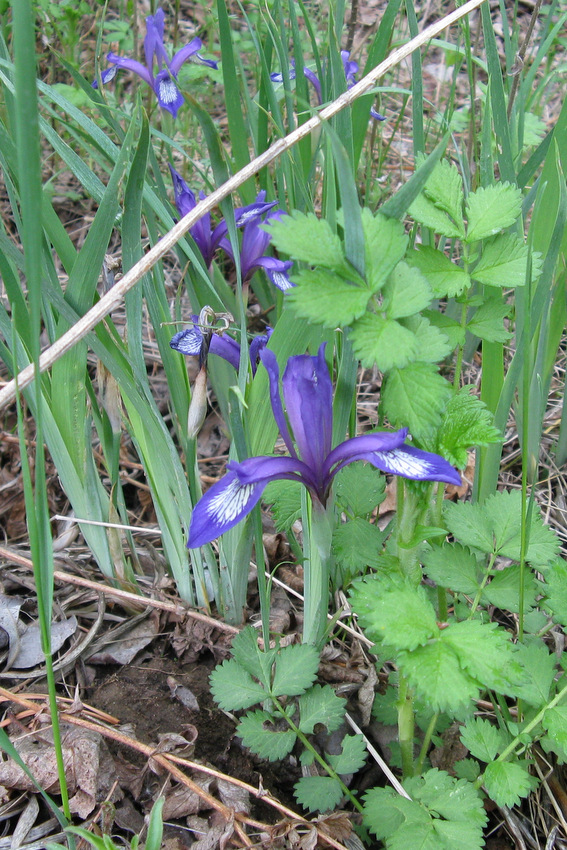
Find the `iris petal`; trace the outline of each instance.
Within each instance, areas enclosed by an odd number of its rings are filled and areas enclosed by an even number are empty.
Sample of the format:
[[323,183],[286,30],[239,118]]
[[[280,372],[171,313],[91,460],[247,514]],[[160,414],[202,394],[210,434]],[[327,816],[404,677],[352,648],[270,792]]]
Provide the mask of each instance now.
[[229,471],[220,481],[213,485],[199,501],[193,511],[189,533],[188,548],[197,548],[206,544],[223,534],[248,515],[261,498],[267,482],[259,483],[241,484],[236,473]]

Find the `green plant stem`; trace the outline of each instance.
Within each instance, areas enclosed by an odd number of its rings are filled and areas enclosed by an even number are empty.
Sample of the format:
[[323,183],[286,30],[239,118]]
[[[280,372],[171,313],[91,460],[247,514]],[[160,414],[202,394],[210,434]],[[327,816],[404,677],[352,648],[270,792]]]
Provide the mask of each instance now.
[[486,569],[485,574],[480,585],[476,594],[472,605],[469,614],[468,619],[472,618],[480,602],[482,594],[492,570],[496,556],[495,553],[492,553],[489,563]]
[[332,538],[332,519],[334,508],[331,498],[326,508],[317,500],[307,497],[307,510],[309,530],[308,555],[304,563],[305,574],[304,583],[304,619],[303,642],[320,647],[323,641],[327,624],[328,602],[332,554],[331,548]]
[[397,706],[398,712],[398,736],[401,752],[402,762],[403,778],[414,776],[413,748],[414,744],[415,720],[413,706],[413,697],[406,678],[400,674]]
[[417,584],[421,581],[422,576],[417,557],[418,547],[415,543],[415,535],[416,527],[419,522],[419,499],[398,477],[397,482],[397,553],[402,573],[410,578]]
[[354,806],[359,812],[363,812],[363,807],[347,786],[344,783],[333,769],[322,757],[317,751],[305,735],[294,723],[280,704],[278,700],[274,700],[274,704],[278,712],[285,720],[307,750],[312,754],[314,758],[330,777],[339,783],[345,796],[347,796]]
[[427,729],[425,735],[415,767],[415,774],[418,775],[422,773],[424,763],[431,741],[439,717],[439,713],[435,712],[431,719]]

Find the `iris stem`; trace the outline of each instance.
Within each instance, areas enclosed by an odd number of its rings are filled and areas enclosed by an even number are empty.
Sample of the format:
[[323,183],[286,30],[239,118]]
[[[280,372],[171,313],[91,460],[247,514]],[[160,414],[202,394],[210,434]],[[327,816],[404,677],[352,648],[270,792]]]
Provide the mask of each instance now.
[[327,624],[329,585],[332,558],[331,549],[333,525],[332,521],[333,511],[332,503],[325,508],[318,500],[306,496],[306,507],[308,535],[307,534],[304,567],[304,619],[303,642],[312,644],[320,648],[323,642]]

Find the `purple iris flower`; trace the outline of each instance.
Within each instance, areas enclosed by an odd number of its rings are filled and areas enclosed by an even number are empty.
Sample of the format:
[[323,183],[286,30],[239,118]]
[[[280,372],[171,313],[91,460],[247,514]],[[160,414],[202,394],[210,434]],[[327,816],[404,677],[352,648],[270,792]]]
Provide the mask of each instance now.
[[[355,76],[359,69],[358,63],[350,59],[350,53],[344,49],[341,54],[347,86],[349,90],[356,82]],[[322,105],[322,91],[321,82],[318,76],[308,67],[303,67],[304,76],[310,81],[314,88],[316,93],[319,105]],[[283,74],[275,72],[270,75],[271,81],[280,83],[283,82]],[[387,119],[383,116],[371,107],[370,115],[377,120],[382,121]],[[289,79],[293,80],[296,76],[295,64],[292,60],[289,72]]]
[[[170,342],[170,347],[187,356],[198,356],[202,357],[204,338],[203,334],[198,325],[199,319],[198,315],[192,315],[193,326],[175,334]],[[239,369],[240,357],[240,344],[229,336],[212,332],[208,348],[208,352],[219,356],[227,361],[237,370]],[[273,329],[267,326],[265,334],[254,337],[249,347],[249,355],[253,374],[255,374],[260,353],[266,346]]]
[[[222,220],[212,229],[210,212],[206,214],[189,230],[204,259],[206,265],[209,269],[216,251],[220,247],[233,256],[230,243],[227,237],[228,228],[225,219]],[[179,214],[183,217],[197,205],[197,198],[178,172],[170,165],[174,189],[175,201]],[[236,227],[242,227],[252,220],[260,217],[275,206],[277,202],[266,202],[266,193],[263,189],[257,196],[255,202],[246,206],[234,210]],[[201,191],[198,198],[202,200],[207,196]]]
[[[260,226],[271,220],[281,219],[285,214],[280,210],[276,210],[267,214],[263,221],[257,216],[249,219],[244,226],[242,243],[240,254],[241,273],[243,281],[249,280],[257,268],[263,268],[272,284],[282,291],[287,290],[295,285],[288,278],[288,272],[294,261],[285,261],[264,255],[272,236]],[[228,255],[234,260],[234,253],[230,244],[226,239],[227,244],[221,245]]]
[[[144,41],[145,65],[135,60],[109,53],[106,58],[113,65],[101,73],[101,80],[104,85],[114,78],[118,70],[123,69],[132,71],[142,78],[153,90],[158,100],[160,107],[170,112],[174,118],[184,101],[176,82],[178,73],[183,64],[190,60],[196,60],[203,64],[216,69],[218,65],[217,61],[206,59],[199,54],[203,42],[197,37],[174,54],[173,59],[169,59],[163,42],[164,32],[164,11],[160,7],[154,15],[146,17],[146,35]],[[157,61],[157,74],[154,75],[154,61]],[[92,84],[94,88],[99,88],[96,79]]]
[[188,547],[195,548],[202,546],[229,530],[247,515],[259,501],[269,481],[283,479],[299,481],[306,486],[313,500],[325,506],[335,474],[347,464],[363,459],[384,472],[416,480],[439,481],[460,485],[460,475],[443,457],[416,448],[405,443],[408,429],[364,435],[348,439],[332,450],[332,385],[324,354],[326,343],[322,343],[317,356],[303,355],[291,357],[284,372],[282,384],[287,420],[280,396],[278,364],[274,353],[267,348],[262,351],[260,357],[269,374],[271,403],[275,419],[290,456],[262,456],[228,464],[226,476],[210,488],[194,509],[190,526]]

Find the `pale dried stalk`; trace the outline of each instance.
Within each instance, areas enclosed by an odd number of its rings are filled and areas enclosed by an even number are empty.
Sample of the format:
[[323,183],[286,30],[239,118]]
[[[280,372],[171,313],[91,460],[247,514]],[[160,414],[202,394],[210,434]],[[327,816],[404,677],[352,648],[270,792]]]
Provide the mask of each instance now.
[[[82,339],[107,315],[119,305],[125,295],[184,235],[198,220],[248,180],[290,148],[373,87],[382,76],[423,45],[454,23],[482,5],[485,0],[470,0],[462,6],[428,27],[416,37],[391,53],[389,57],[377,66],[355,85],[287,136],[277,141],[266,151],[248,164],[197,205],[184,217],[100,299],[98,303],[41,355],[39,362],[40,373],[45,371]],[[17,378],[7,383],[0,392],[0,410],[16,399],[16,386],[21,390],[33,381],[35,370],[34,363],[21,370]]]

